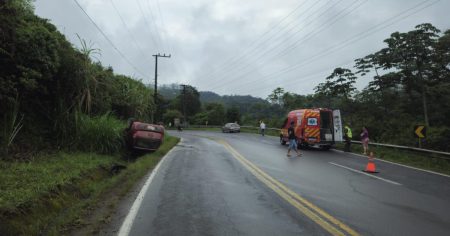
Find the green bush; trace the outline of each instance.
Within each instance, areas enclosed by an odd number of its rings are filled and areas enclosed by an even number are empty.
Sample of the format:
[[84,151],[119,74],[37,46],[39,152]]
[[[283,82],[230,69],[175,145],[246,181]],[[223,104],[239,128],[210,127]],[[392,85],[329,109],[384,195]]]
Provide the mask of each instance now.
[[192,124],[199,125],[204,125],[207,123],[205,122],[209,120],[209,113],[207,112],[200,112],[195,115],[190,119]]
[[76,124],[78,133],[76,136],[76,148],[79,150],[104,154],[110,154],[118,152],[123,145],[123,131],[126,126],[125,122],[119,120],[108,113],[101,116],[92,117],[82,114],[78,114]]
[[165,114],[163,116],[163,122],[166,124],[172,123],[174,126],[174,119],[177,118],[181,120],[183,116],[178,110],[167,110]]
[[449,142],[450,144],[450,128],[448,127],[442,126],[440,127],[433,127],[429,128],[427,132],[427,136],[428,136],[426,140],[425,147],[427,148],[445,151],[450,151]]

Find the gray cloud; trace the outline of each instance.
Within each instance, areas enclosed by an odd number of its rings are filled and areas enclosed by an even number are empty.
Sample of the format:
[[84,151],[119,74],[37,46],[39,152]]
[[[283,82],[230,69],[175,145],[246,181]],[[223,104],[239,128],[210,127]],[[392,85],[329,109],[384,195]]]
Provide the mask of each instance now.
[[[324,80],[334,68],[339,66],[352,67],[354,59],[364,56],[377,50],[384,46],[382,41],[395,31],[410,31],[417,24],[428,22],[443,30],[450,28],[448,13],[450,1],[441,1],[413,15],[394,21],[392,25],[351,44],[335,52],[319,54],[325,50],[349,41],[353,35],[373,29],[378,24],[423,1],[407,1],[323,0],[319,1],[307,0],[302,1],[286,0],[249,0],[245,1],[233,0],[193,0],[189,1],[173,0],[113,0],[131,32],[131,37],[113,7],[110,0],[79,0],[81,5],[115,44],[144,76],[128,65],[95,28],[72,0],[35,0],[36,13],[42,17],[50,19],[66,36],[75,46],[80,46],[76,34],[86,40],[94,43],[94,47],[101,49],[102,53],[100,60],[105,66],[111,65],[116,72],[129,75],[142,79],[146,83],[153,83],[154,61],[152,55],[159,52],[173,54],[171,59],[161,59],[158,67],[160,83],[189,83],[203,90],[212,90],[221,94],[250,94],[256,96],[265,97],[277,86],[283,87],[288,91],[303,94],[311,93],[316,85]],[[272,28],[299,4],[298,10],[277,27]],[[360,90],[367,84],[370,78],[358,79],[357,85]],[[249,45],[255,41],[260,43],[256,50],[249,50]],[[296,65],[302,66],[287,73],[280,73],[287,68],[291,68]],[[337,16],[340,12],[349,14],[341,18]],[[273,28],[272,34],[260,35]],[[229,59],[238,61],[224,65]],[[298,45],[294,48],[288,48],[297,41]],[[428,0],[423,6],[434,2]]]

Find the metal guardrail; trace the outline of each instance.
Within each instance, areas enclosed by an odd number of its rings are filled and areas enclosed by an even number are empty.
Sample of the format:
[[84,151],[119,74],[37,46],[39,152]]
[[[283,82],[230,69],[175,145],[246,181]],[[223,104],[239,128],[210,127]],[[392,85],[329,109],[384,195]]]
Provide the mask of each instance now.
[[[449,156],[447,157],[441,157],[444,159],[449,159],[450,161],[450,153],[448,152],[439,151],[427,149],[418,148],[405,146],[389,144],[385,144],[379,143],[369,142],[369,145],[394,148],[400,149],[413,151],[430,153],[442,155],[445,156]],[[191,126],[189,127],[198,128],[220,128],[223,126],[211,126],[197,125],[195,126]],[[260,129],[259,127],[251,126],[239,126],[242,128],[247,128],[259,130]],[[274,128],[266,128],[266,130],[272,130],[279,131],[282,129]],[[352,143],[356,143],[361,144],[361,142],[359,141],[352,141]]]
[[[450,153],[449,152],[445,152],[427,149],[418,148],[405,146],[398,145],[388,144],[377,143],[369,142],[369,145],[380,146],[384,147],[388,147],[406,150],[431,153],[442,155],[449,156],[449,157],[445,157],[445,159],[450,159]],[[352,143],[356,143],[361,144],[361,142],[359,141],[351,141]]]
[[[261,127],[247,126],[239,126],[242,128],[253,128],[257,130],[261,129],[259,128]],[[271,130],[280,131],[280,129],[276,128],[266,128],[266,130]]]

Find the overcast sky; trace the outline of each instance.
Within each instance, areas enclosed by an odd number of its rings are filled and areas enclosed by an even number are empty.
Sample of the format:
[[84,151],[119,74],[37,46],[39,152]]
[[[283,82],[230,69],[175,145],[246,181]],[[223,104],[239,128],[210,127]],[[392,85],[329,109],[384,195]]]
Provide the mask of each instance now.
[[[382,41],[395,31],[405,32],[424,22],[431,23],[442,31],[450,28],[450,0],[301,0],[88,0],[76,0],[120,52],[116,51],[78,6],[75,0],[35,0],[36,15],[49,19],[78,48],[80,44],[76,34],[102,51],[98,58],[104,66],[112,66],[115,72],[132,76],[146,83],[154,83],[154,54],[161,53],[171,54],[172,58],[160,58],[158,62],[158,84],[183,83],[192,85],[203,91],[212,91],[222,95],[227,94],[251,95],[265,98],[275,87],[283,87],[286,91],[302,94],[312,93],[315,86],[323,81],[338,66],[353,68],[353,60],[376,51],[384,46]],[[357,86],[361,90],[372,78],[367,77],[358,79]]]

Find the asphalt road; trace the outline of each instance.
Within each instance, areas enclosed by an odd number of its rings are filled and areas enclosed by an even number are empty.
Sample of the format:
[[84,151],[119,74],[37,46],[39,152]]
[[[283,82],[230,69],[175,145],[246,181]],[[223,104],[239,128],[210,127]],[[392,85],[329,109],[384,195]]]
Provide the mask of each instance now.
[[171,132],[183,139],[164,159],[149,181],[147,187],[138,198],[121,227],[119,235],[450,235],[450,178],[380,161],[376,162],[379,173],[372,176],[366,175],[361,170],[366,166],[366,159],[355,155],[334,151],[302,150],[303,157],[286,158],[287,146],[281,146],[276,137],[262,136],[251,134],[224,134],[217,132],[195,131]]

